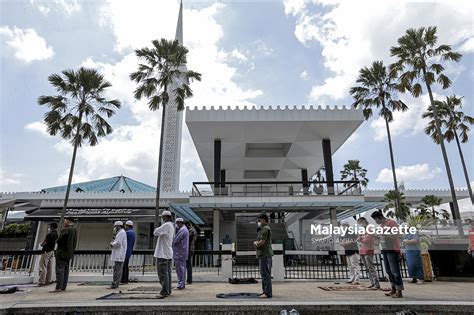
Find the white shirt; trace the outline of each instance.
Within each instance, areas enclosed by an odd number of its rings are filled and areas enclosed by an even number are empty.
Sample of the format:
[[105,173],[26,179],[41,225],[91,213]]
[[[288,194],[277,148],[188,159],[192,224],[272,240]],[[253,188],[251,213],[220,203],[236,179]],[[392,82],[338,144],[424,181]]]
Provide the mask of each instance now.
[[125,259],[127,248],[127,238],[126,233],[124,229],[121,229],[116,235],[114,240],[110,243],[112,247],[112,251],[111,255],[110,260],[119,262],[123,262]]
[[172,242],[174,237],[175,231],[175,227],[170,221],[163,224],[159,227],[154,230],[154,235],[158,237],[154,254],[154,257],[158,258],[167,259],[172,259],[173,257]]

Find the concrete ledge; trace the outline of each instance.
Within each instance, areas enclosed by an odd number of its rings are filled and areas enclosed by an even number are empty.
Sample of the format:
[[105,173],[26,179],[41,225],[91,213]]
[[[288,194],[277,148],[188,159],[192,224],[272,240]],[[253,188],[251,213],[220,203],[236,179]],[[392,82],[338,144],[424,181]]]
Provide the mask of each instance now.
[[226,302],[182,302],[178,303],[164,302],[132,301],[128,302],[118,301],[108,301],[100,303],[83,303],[79,304],[71,303],[67,305],[17,304],[7,308],[0,309],[0,315],[13,314],[75,314],[79,313],[94,314],[127,314],[140,312],[140,314],[239,314],[277,314],[284,309],[288,310],[295,309],[302,315],[307,314],[393,314],[397,312],[410,310],[422,314],[428,313],[443,314],[471,314],[474,307],[474,302],[463,302],[403,301],[390,303],[384,302],[359,302],[355,303],[345,302],[293,302],[251,301],[247,300],[243,301],[234,300]]

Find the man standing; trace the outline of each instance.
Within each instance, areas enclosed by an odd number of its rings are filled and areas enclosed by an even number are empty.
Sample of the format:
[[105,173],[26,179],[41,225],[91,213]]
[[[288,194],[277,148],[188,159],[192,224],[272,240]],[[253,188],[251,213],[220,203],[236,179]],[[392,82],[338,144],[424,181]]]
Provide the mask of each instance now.
[[[391,285],[391,292],[385,294],[390,297],[394,298],[403,298],[402,291],[404,288],[399,265],[400,255],[400,241],[399,234],[383,234],[381,238],[382,244],[382,250],[384,266],[388,274]],[[398,228],[398,224],[393,220],[384,217],[383,213],[380,211],[374,211],[371,216],[375,221],[378,224],[382,227],[394,228]]]
[[[341,234],[340,240],[340,244],[345,250],[345,254],[347,258],[349,266],[350,279],[345,283],[350,284],[358,285],[360,276],[360,257],[358,252],[357,239],[357,235],[354,233],[345,232],[347,233],[343,237]],[[350,228],[350,224],[346,221],[342,221],[341,224],[342,227],[348,229]]]
[[374,234],[368,233],[367,228],[369,223],[364,217],[360,217],[357,221],[359,225],[365,228],[366,230],[364,234],[360,234],[357,239],[359,243],[359,253],[363,263],[367,271],[369,279],[372,284],[367,288],[374,290],[380,289],[379,279],[375,268],[373,256],[374,254]]
[[197,232],[190,221],[187,221],[186,224],[187,227],[189,232],[189,248],[188,257],[186,261],[187,275],[187,284],[192,284],[193,280],[192,279],[192,262],[194,254],[195,246],[195,242],[197,238]]
[[468,254],[470,254],[473,259],[474,257],[474,221],[469,219],[470,228],[468,232],[469,232],[468,238],[469,242],[468,248],[467,250]]
[[42,248],[41,253],[39,264],[39,286],[43,286],[51,284],[52,265],[52,261],[54,256],[54,249],[58,238],[58,234],[56,230],[58,225],[54,222],[49,225],[49,231],[44,240],[41,244]]
[[73,225],[75,220],[71,217],[66,217],[64,220],[64,226],[57,241],[56,262],[56,289],[50,292],[60,292],[65,291],[67,286],[69,273],[69,263],[73,256],[77,243],[77,232]]
[[157,259],[157,271],[160,283],[162,287],[160,294],[156,298],[165,298],[171,294],[171,267],[173,255],[172,243],[175,229],[171,221],[172,217],[170,211],[163,211],[162,215],[163,224],[154,230],[154,235],[158,237],[157,239],[155,251],[154,255]]
[[129,278],[129,261],[131,257],[135,243],[136,237],[135,233],[133,229],[133,222],[129,220],[125,223],[126,236],[127,238],[127,249],[124,262],[123,267],[121,282],[123,284],[128,284]]
[[174,238],[173,243],[173,257],[175,264],[178,281],[176,289],[181,290],[185,288],[186,272],[186,262],[188,258],[189,244],[189,233],[188,229],[184,225],[184,221],[181,217],[176,219],[177,232]]
[[122,276],[123,265],[125,260],[127,248],[127,236],[123,226],[123,221],[116,221],[114,224],[114,229],[116,233],[115,238],[110,242],[110,246],[112,249],[110,260],[114,262],[113,276],[113,280],[111,286],[107,289],[117,289]]
[[272,235],[270,227],[268,226],[269,220],[267,214],[263,213],[258,218],[258,224],[260,228],[258,233],[257,240],[253,243],[256,249],[260,272],[262,279],[262,289],[263,291],[259,298],[272,298],[272,282],[271,278],[272,258],[273,254],[272,247]]

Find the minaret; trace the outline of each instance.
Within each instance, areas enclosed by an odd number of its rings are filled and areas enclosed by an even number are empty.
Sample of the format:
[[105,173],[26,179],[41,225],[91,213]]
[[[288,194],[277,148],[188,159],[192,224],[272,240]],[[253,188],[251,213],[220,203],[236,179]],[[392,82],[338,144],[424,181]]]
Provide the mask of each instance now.
[[[161,192],[175,192],[179,191],[180,164],[181,152],[182,127],[183,123],[183,112],[179,112],[178,113],[174,95],[171,94],[165,113],[164,140],[162,165],[161,188]],[[183,6],[181,1],[175,37],[175,38],[183,46]]]

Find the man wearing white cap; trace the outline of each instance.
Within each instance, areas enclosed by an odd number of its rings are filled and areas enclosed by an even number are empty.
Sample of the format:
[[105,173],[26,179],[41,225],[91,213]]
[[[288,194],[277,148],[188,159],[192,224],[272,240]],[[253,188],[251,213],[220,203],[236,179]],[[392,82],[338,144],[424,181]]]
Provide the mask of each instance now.
[[186,274],[187,271],[186,266],[186,260],[188,259],[189,243],[189,233],[188,229],[184,225],[184,220],[181,218],[177,218],[176,221],[177,232],[175,237],[173,241],[173,258],[175,262],[177,276],[178,278],[178,283],[176,289],[181,290],[185,288]]
[[156,298],[164,298],[170,295],[172,290],[171,285],[171,281],[172,271],[171,271],[173,255],[172,243],[174,237],[175,229],[172,222],[172,216],[170,211],[164,211],[161,215],[164,223],[159,227],[154,230],[154,234],[157,238],[156,246],[154,255],[157,259],[157,271],[160,283],[162,287],[160,294]]
[[[344,236],[340,234],[340,245],[344,248],[346,256],[348,260],[349,268],[350,279],[345,283],[351,284],[358,285],[360,276],[360,259],[357,242],[357,234],[348,231]],[[344,220],[340,223],[342,228],[343,227],[348,229],[351,226],[349,222]]]
[[123,266],[121,281],[122,284],[128,284],[129,278],[129,261],[131,257],[135,243],[136,237],[135,233],[133,229],[133,221],[129,220],[125,222],[125,228],[127,239],[127,249],[125,259]]
[[122,275],[123,266],[125,259],[127,248],[127,238],[126,233],[123,227],[123,221],[116,221],[114,224],[114,229],[116,233],[115,238],[110,242],[110,246],[112,249],[111,257],[110,259],[114,262],[113,279],[112,283],[109,289],[117,289]]

